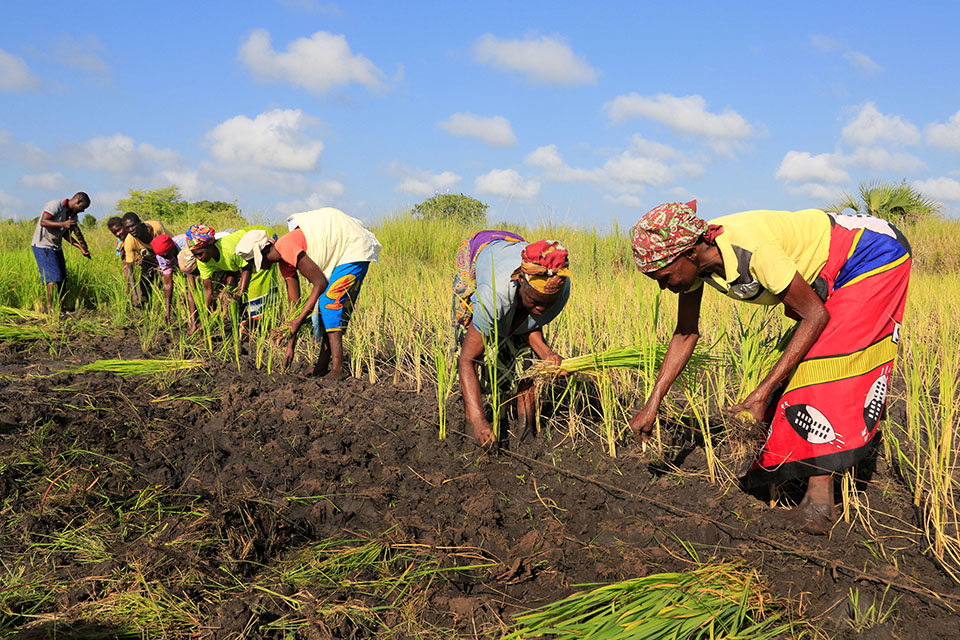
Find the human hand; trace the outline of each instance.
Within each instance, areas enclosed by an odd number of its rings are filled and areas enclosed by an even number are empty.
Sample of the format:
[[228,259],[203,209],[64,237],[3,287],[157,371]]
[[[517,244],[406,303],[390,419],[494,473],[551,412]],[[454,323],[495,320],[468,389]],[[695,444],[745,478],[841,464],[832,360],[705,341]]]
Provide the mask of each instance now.
[[650,437],[657,415],[657,407],[644,406],[641,410],[636,413],[629,421],[629,425],[636,438],[641,442],[646,442]]
[[552,366],[557,368],[555,374],[559,377],[568,377],[570,373],[559,368],[561,365],[563,360],[561,356],[555,352],[551,351],[543,360]]
[[759,422],[763,420],[768,398],[768,394],[758,389],[749,395],[740,403],[732,406],[728,408],[728,413],[732,416],[741,419],[751,419],[755,422]]
[[495,450],[497,447],[497,440],[490,425],[485,419],[479,422],[471,425],[474,437],[478,445],[489,450]]
[[200,330],[200,324],[191,320],[189,323],[188,336],[192,335],[196,333]]
[[295,350],[295,340],[291,337],[288,342],[285,350],[284,357],[284,366],[289,367],[292,362],[294,358]]

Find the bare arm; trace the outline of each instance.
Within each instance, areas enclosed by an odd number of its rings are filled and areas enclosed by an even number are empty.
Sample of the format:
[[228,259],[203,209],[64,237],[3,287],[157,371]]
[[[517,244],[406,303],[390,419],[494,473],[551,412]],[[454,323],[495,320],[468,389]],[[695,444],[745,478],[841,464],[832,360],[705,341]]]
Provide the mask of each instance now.
[[480,445],[487,446],[495,443],[494,435],[490,425],[486,420],[483,412],[481,392],[477,368],[482,362],[484,351],[484,344],[483,337],[471,322],[467,327],[467,332],[462,345],[458,359],[458,369],[466,416],[471,426],[474,437]]
[[213,311],[213,293],[212,280],[209,278],[204,278],[202,281],[204,293],[204,303],[206,307],[209,311]]
[[523,336],[533,350],[539,359],[558,365],[562,362],[562,358],[546,343],[542,333],[542,329],[538,328],[528,333]]
[[802,318],[785,350],[772,369],[758,386],[742,403],[731,407],[730,412],[749,411],[757,421],[762,420],[769,397],[784,378],[796,367],[819,337],[830,320],[830,315],[824,304],[806,281],[797,273],[789,286],[778,297],[784,304]]
[[139,304],[140,298],[140,292],[134,281],[133,263],[124,260],[122,264],[123,275],[127,290],[131,294],[134,305]]
[[[310,258],[305,253],[301,253],[297,262],[297,269],[312,285],[312,289],[303,308],[300,313],[291,323],[291,329],[295,335],[298,330],[307,317],[311,315],[319,300],[320,296],[326,288],[328,284],[327,279],[317,264]],[[288,295],[289,293],[289,283],[288,285]]]
[[166,322],[170,322],[170,315],[173,287],[172,273],[168,271],[163,271],[162,273],[164,300],[164,308],[165,306],[164,319]]
[[652,430],[656,415],[664,397],[689,360],[699,339],[699,316],[703,290],[702,286],[696,290],[679,294],[677,324],[672,338],[669,344],[649,398],[641,410],[630,419],[629,424],[637,438],[645,439]]
[[248,288],[252,273],[252,265],[248,264],[241,269],[240,274],[239,283],[236,292],[236,296],[239,300],[246,292],[247,288]]
[[54,221],[51,214],[45,210],[41,215],[40,222],[40,226],[50,228],[66,228],[68,229],[76,226],[77,222],[75,218],[69,217],[65,220],[61,222]]
[[190,273],[186,273],[187,285],[187,300],[189,319],[189,327],[191,334],[199,328],[197,308],[195,299],[194,299],[196,287],[196,279],[194,275]]
[[[318,302],[320,296],[327,287],[328,282],[319,266],[303,252],[298,258],[297,265],[298,272],[303,274],[312,284],[312,289],[303,308],[296,318],[290,320],[287,324],[291,332],[285,351],[285,362],[288,366],[293,359],[296,341],[298,333],[305,319],[312,313]],[[287,279],[288,295],[291,295],[291,280]],[[299,283],[296,287],[299,293]]]
[[300,284],[297,274],[293,274],[291,277],[285,278],[285,282],[288,296],[288,310],[292,310],[295,309],[300,297]]

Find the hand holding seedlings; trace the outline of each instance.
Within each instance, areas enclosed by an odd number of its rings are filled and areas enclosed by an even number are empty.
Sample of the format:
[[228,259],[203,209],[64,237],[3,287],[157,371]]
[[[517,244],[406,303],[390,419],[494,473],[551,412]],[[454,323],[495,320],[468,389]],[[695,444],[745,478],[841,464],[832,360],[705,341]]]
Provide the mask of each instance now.
[[628,424],[636,437],[642,444],[649,440],[657,415],[657,407],[648,403],[630,419]]
[[728,413],[738,419],[750,422],[759,422],[763,420],[768,397],[761,389],[757,389],[749,395],[740,403],[729,407]]

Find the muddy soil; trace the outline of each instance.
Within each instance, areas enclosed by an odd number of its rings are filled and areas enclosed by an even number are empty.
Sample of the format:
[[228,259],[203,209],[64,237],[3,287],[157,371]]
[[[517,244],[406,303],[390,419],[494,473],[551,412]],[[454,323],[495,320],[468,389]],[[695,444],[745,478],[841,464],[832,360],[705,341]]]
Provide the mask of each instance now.
[[[570,442],[558,429],[522,446],[511,441],[499,455],[480,451],[456,432],[465,430],[459,403],[449,402],[449,438],[438,441],[435,388],[416,389],[356,378],[336,383],[222,363],[166,383],[101,374],[23,377],[102,357],[143,357],[132,338],[97,338],[54,361],[43,349],[0,345],[0,460],[8,460],[42,429],[47,457],[67,461],[64,479],[35,479],[26,465],[6,465],[0,480],[0,543],[3,557],[23,561],[32,542],[94,514],[69,492],[105,495],[119,505],[151,488],[161,489],[200,519],[157,513],[166,525],[139,539],[132,536],[105,561],[91,562],[65,552],[58,558],[57,575],[72,578],[77,587],[58,592],[46,612],[66,616],[127,566],[136,566],[154,581],[181,586],[186,572],[220,583],[230,574],[241,582],[298,548],[328,538],[389,536],[394,542],[422,544],[449,565],[480,563],[493,565],[432,582],[427,594],[430,623],[472,637],[496,634],[515,614],[572,593],[576,584],[607,582],[690,567],[691,550],[703,561],[741,560],[758,569],[771,592],[787,599],[792,616],[810,620],[831,637],[852,637],[850,590],[859,590],[861,607],[884,594],[886,580],[899,598],[893,618],[866,633],[873,638],[958,638],[956,615],[943,605],[899,586],[959,596],[960,590],[922,550],[921,539],[908,532],[919,518],[882,455],[864,489],[874,516],[869,531],[855,514],[826,537],[784,531],[768,525],[769,504],[727,483],[709,483],[702,447],[679,436],[667,464],[625,442],[617,459],[606,454],[598,441]],[[282,615],[282,602],[256,589],[225,590],[218,599],[204,599],[184,587],[168,586],[199,602],[198,635],[210,638],[283,636],[264,630],[262,623]],[[366,637],[374,632],[360,627],[331,629],[319,620],[313,632],[303,628],[297,637]],[[26,618],[11,627],[25,633],[34,622]],[[205,396],[206,400],[176,400],[186,396]]]

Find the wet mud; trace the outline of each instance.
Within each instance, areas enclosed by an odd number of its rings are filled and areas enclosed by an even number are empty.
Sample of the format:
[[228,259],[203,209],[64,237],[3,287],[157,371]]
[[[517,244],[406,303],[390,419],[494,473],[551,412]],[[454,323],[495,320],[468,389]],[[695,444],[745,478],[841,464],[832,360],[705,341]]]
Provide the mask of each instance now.
[[[469,637],[494,637],[517,613],[571,594],[578,584],[608,582],[691,567],[691,555],[702,561],[740,560],[759,570],[768,589],[788,602],[790,616],[810,620],[831,637],[852,637],[850,589],[861,593],[861,606],[889,590],[900,598],[892,618],[868,632],[875,638],[957,638],[956,618],[947,605],[915,591],[933,590],[957,598],[960,590],[923,550],[921,538],[911,532],[920,517],[882,454],[863,487],[873,515],[869,527],[854,513],[827,537],[784,531],[769,525],[770,504],[727,481],[709,482],[702,446],[679,435],[665,462],[626,441],[613,459],[593,440],[571,441],[561,429],[545,429],[534,442],[519,445],[513,438],[499,455],[482,451],[456,432],[466,431],[456,394],[448,404],[449,437],[438,440],[435,387],[413,388],[355,378],[336,383],[224,363],[167,381],[118,378],[108,374],[37,376],[67,363],[88,362],[96,357],[144,357],[129,341],[100,337],[57,360],[38,348],[0,346],[5,376],[0,379],[0,460],[5,460],[0,485],[0,539],[4,557],[24,559],[31,545],[79,522],[119,517],[104,502],[127,505],[152,491],[165,496],[147,535],[128,534],[102,557],[89,558],[66,550],[55,556],[57,578],[69,577],[75,587],[58,590],[46,611],[66,617],[130,566],[197,605],[200,637],[284,637],[262,625],[285,615],[283,595],[234,586],[254,583],[266,568],[320,539],[379,538],[429,551],[443,566],[484,565],[468,571],[450,572],[423,591],[429,624]],[[369,637],[375,629],[318,621],[297,631],[296,637]],[[22,451],[28,451],[64,476],[37,475]],[[199,585],[223,585],[216,598],[204,597]],[[26,618],[11,625],[25,633],[33,628]]]

